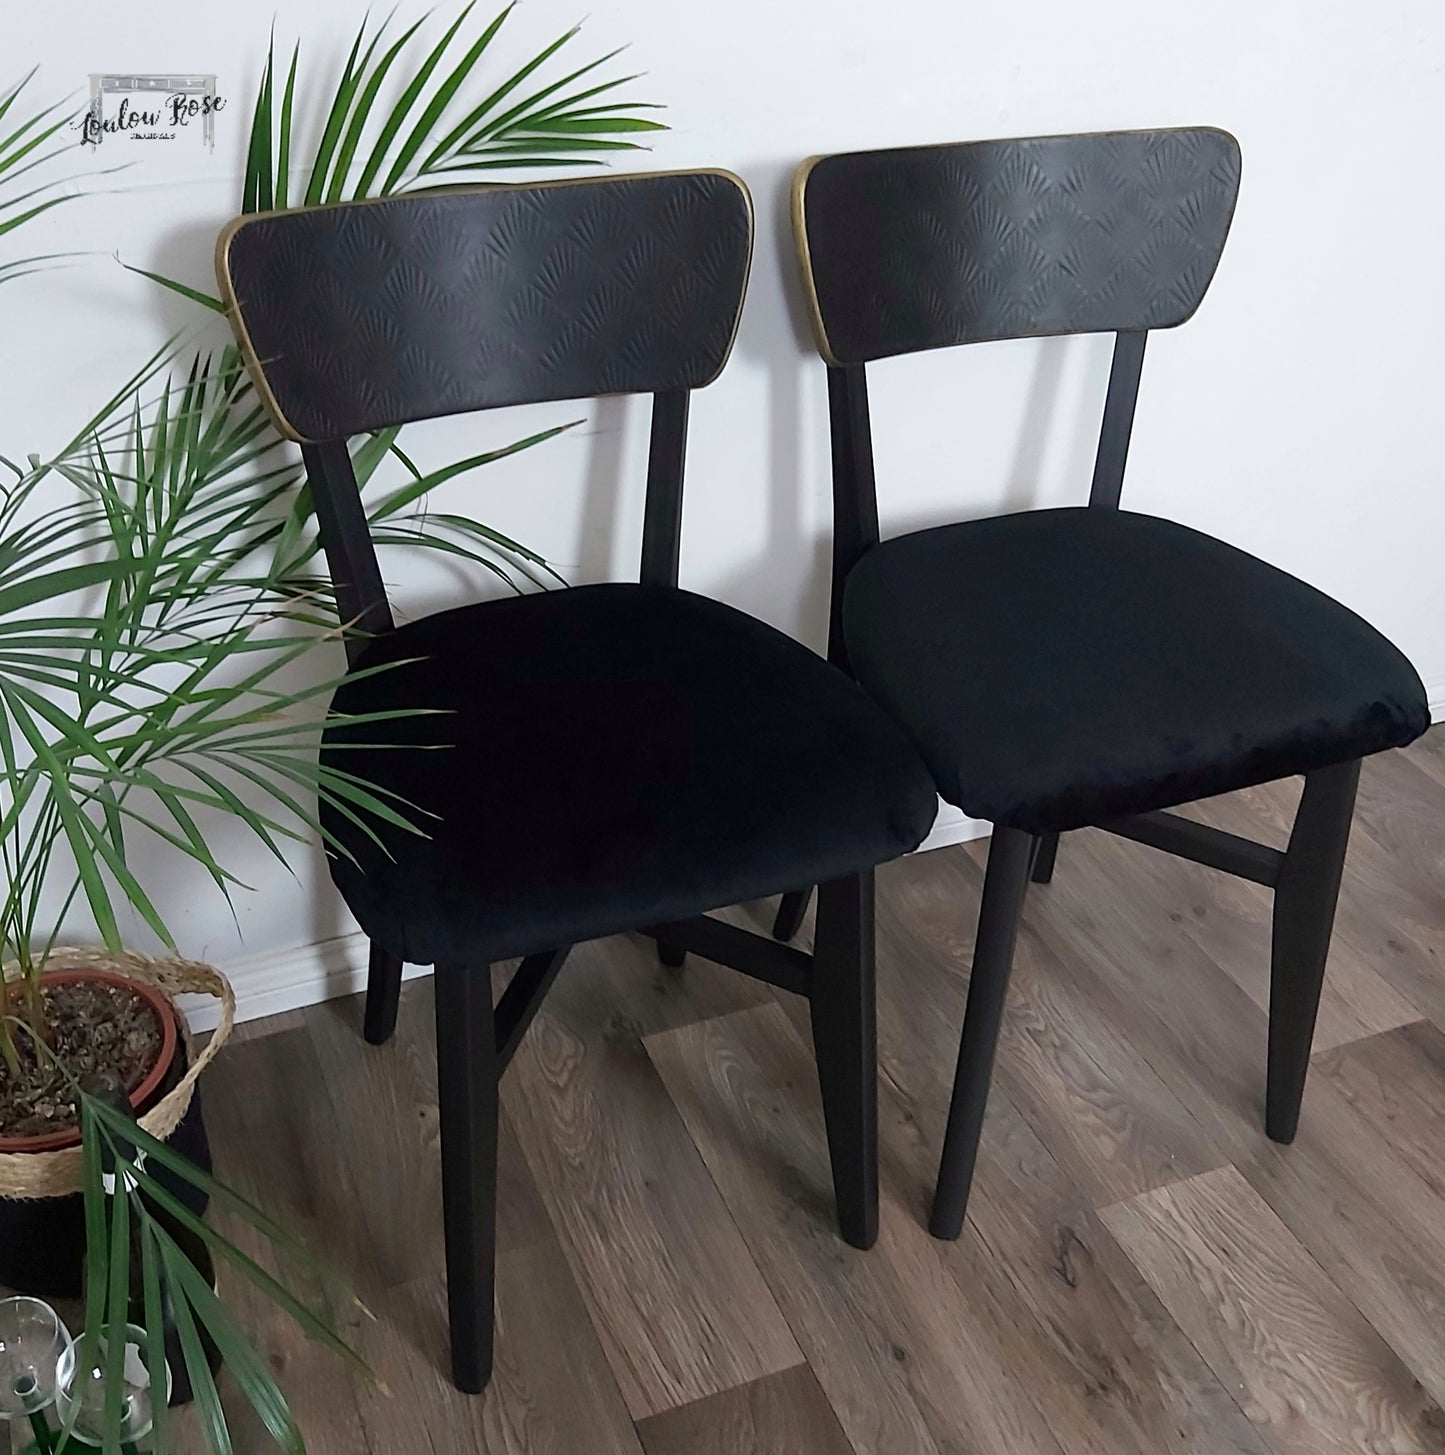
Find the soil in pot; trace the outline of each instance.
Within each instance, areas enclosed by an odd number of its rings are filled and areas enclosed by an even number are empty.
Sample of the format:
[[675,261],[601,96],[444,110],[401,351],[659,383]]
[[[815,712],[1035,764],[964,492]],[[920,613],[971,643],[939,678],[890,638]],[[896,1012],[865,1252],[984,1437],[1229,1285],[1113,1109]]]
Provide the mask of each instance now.
[[121,1078],[133,1095],[156,1069],[167,1041],[165,1020],[151,1001],[117,977],[102,978],[88,973],[72,976],[62,972],[42,980],[50,1056],[37,1054],[33,1041],[22,1031],[13,1036],[22,1069],[18,1078],[0,1064],[0,1138],[46,1138],[75,1131],[79,1125],[78,1103],[71,1081],[55,1066],[58,1061],[77,1082],[91,1071],[111,1071]]

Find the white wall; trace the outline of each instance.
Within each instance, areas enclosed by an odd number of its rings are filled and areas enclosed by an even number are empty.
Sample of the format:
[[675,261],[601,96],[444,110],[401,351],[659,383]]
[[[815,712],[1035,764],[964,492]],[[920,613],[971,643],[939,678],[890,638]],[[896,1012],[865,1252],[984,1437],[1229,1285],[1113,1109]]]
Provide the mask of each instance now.
[[[1445,505],[1439,460],[1445,291],[1440,139],[1445,133],[1445,7],[1436,0],[1224,0],[1204,9],[1137,0],[989,5],[914,0],[883,7],[856,0],[735,0],[729,5],[613,0],[592,10],[579,51],[632,42],[627,65],[649,72],[634,92],[670,107],[648,166],[728,165],[746,177],[758,202],[759,248],[738,348],[725,378],[696,400],[685,528],[683,580],[821,644],[828,521],[823,377],[801,327],[783,199],[792,165],[810,152],[931,140],[1205,122],[1228,126],[1242,142],[1245,180],[1232,236],[1211,294],[1193,323],[1152,341],[1125,499],[1216,533],[1308,579],[1371,618],[1413,657],[1438,707],[1445,706]],[[119,269],[108,254],[210,285],[210,240],[236,204],[245,106],[258,79],[270,12],[215,0],[150,0],[142,7],[70,0],[62,7],[11,7],[7,75],[40,63],[37,94],[79,90],[92,70],[214,69],[237,107],[222,117],[216,158],[178,167],[163,147],[132,145],[134,164],[31,241],[95,249],[95,259],[0,291],[0,453],[53,449],[146,352],[195,312]],[[875,369],[875,422],[887,530],[1084,496],[1108,360],[1107,340],[992,345]],[[614,400],[585,408],[587,428],[480,475],[452,499],[540,549],[577,580],[634,570],[646,411]],[[179,869],[165,897],[187,951],[276,982],[277,966],[314,963],[296,948],[346,932],[348,923],[310,858],[292,879],[246,848],[240,861],[259,892],[240,903],[243,940],[198,876]],[[300,36],[309,64],[337,66],[365,7],[357,0],[310,0],[279,9],[278,38]],[[440,463],[457,443],[500,442],[580,411],[571,405],[415,428],[412,452]],[[519,58],[577,18],[569,2],[527,0],[508,23],[502,57]],[[395,584],[403,609],[426,610],[471,588],[455,579],[406,573]],[[402,20],[422,14],[422,0],[401,0]]]

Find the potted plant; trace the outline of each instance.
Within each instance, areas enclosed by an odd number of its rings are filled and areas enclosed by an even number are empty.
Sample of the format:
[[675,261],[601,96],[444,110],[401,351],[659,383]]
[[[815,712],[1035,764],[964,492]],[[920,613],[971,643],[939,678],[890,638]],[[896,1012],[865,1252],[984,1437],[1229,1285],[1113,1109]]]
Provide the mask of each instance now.
[[[122,1078],[148,1130],[166,1137],[182,1126],[200,1070],[224,1039],[233,1010],[229,986],[209,967],[126,952],[124,917],[130,915],[173,953],[174,940],[146,885],[137,855],[173,851],[197,863],[228,898],[239,882],[211,849],[216,828],[240,824],[280,858],[283,843],[321,832],[313,804],[321,798],[349,813],[405,823],[404,813],[351,776],[316,764],[316,741],[335,682],[302,672],[296,685],[278,685],[336,634],[335,618],[262,548],[285,528],[266,512],[278,494],[277,471],[250,437],[254,420],[234,407],[239,376],[196,367],[178,390],[166,383],[149,409],[138,401],[156,366],[107,409],[52,462],[27,466],[0,493],[0,939],[7,954],[0,1033],[0,1280],[38,1292],[76,1285],[80,1253],[81,1126],[75,1079],[91,1071],[110,1071]],[[198,1057],[173,1000],[179,992],[211,993],[223,1001],[221,1028]],[[56,933],[79,901],[104,941],[99,951],[58,950]],[[28,1204],[68,1196],[63,1208]]]

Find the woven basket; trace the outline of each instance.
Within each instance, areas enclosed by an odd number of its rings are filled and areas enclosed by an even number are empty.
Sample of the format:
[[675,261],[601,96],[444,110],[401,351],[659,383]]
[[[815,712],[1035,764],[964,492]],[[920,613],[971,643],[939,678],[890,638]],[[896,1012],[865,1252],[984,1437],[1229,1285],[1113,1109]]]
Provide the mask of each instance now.
[[[198,1078],[228,1038],[234,1023],[235,1003],[233,990],[226,978],[209,965],[172,958],[153,958],[131,953],[85,948],[60,948],[50,952],[47,969],[101,969],[155,987],[171,1005],[187,1049],[187,1071],[179,1083],[139,1119],[142,1128],[161,1141],[172,1136],[189,1107]],[[70,1195],[83,1190],[83,1148],[77,1146],[43,1152],[0,1153],[0,1198],[35,1199]],[[203,1050],[197,1055],[185,1017],[174,1004],[178,994],[209,994],[221,1002],[221,1020]],[[14,961],[2,967],[6,982],[17,980],[21,971]]]

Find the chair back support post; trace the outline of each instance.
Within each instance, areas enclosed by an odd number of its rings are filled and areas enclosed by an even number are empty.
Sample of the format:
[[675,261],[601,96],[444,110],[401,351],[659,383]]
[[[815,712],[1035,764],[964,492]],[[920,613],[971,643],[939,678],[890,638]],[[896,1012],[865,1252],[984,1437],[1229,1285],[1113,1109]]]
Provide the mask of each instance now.
[[340,619],[343,625],[348,662],[355,665],[368,637],[394,629],[393,621],[348,447],[345,439],[301,446],[320,537],[333,585]]
[[867,550],[879,542],[880,532],[865,365],[831,365],[827,368],[834,502],[834,522],[828,660],[835,665],[847,668],[842,628],[842,602],[847,576]]
[[1122,330],[1117,332],[1089,501],[1090,507],[1119,508],[1147,337],[1146,330]]
[[640,580],[643,585],[678,586],[679,576],[683,490],[690,393],[686,390],[673,390],[654,394],[642,542]]

